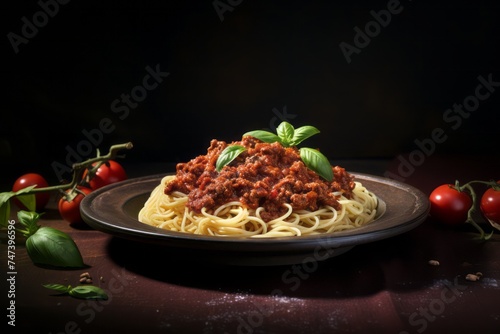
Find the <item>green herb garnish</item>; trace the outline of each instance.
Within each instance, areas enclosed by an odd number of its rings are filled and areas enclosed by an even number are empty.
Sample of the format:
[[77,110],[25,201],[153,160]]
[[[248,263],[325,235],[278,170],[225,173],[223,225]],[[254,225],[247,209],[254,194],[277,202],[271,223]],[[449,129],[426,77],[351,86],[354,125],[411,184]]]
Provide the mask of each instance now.
[[9,219],[11,210],[10,203],[10,199],[14,197],[18,196],[19,201],[24,205],[31,211],[35,211],[36,204],[35,201],[35,195],[33,194],[21,195],[28,192],[34,189],[37,185],[33,185],[22,189],[16,192],[11,191],[0,193],[0,227],[6,228],[8,224]]
[[82,256],[74,240],[67,234],[61,231],[51,227],[40,227],[37,223],[40,217],[39,213],[20,210],[18,213],[19,222],[23,228],[18,230],[26,237],[26,249],[30,258],[34,264],[57,267],[84,267]]
[[60,292],[62,294],[67,294],[72,297],[82,299],[94,299],[107,300],[108,296],[104,290],[96,286],[92,285],[84,285],[73,287],[70,285],[67,286],[59,284],[45,284],[44,287],[50,289]]
[[[242,136],[252,136],[264,142],[269,143],[278,142],[285,147],[289,147],[296,146],[306,139],[321,132],[313,126],[303,126],[296,129],[289,123],[285,121],[276,128],[276,134],[268,131],[258,130],[247,132]],[[302,160],[307,167],[315,172],[329,182],[333,180],[333,173],[330,162],[322,153],[315,149],[304,147],[299,149],[300,155]],[[216,164],[216,171],[221,172],[222,168],[234,160],[240,154],[246,150],[242,145],[230,145],[225,148],[218,157]]]
[[220,154],[216,163],[216,169],[218,173],[225,166],[231,162],[240,154],[247,149],[240,145],[230,145],[225,148],[221,154]]
[[333,180],[333,173],[331,165],[326,157],[320,151],[310,148],[304,147],[299,149],[300,155],[302,160],[308,168],[314,171],[319,175],[325,179],[330,182]]

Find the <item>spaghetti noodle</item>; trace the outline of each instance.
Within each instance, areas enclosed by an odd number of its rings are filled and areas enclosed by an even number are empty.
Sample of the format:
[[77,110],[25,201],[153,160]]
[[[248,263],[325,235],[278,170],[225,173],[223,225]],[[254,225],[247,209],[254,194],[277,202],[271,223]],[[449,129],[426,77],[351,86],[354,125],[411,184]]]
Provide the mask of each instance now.
[[159,185],[155,188],[139,213],[139,221],[163,229],[194,234],[220,236],[257,237],[276,237],[309,235],[323,233],[328,233],[351,229],[365,225],[372,221],[376,215],[377,197],[356,181],[351,200],[341,195],[339,201],[341,209],[337,210],[330,206],[325,206],[314,211],[300,210],[294,211],[290,204],[284,204],[287,209],[285,214],[268,222],[261,218],[262,206],[255,210],[247,208],[239,202],[230,202],[218,207],[212,214],[203,208],[199,214],[189,210],[187,206],[188,196],[180,192],[174,192],[168,196],[164,192],[165,186],[174,179],[174,174],[163,177]]

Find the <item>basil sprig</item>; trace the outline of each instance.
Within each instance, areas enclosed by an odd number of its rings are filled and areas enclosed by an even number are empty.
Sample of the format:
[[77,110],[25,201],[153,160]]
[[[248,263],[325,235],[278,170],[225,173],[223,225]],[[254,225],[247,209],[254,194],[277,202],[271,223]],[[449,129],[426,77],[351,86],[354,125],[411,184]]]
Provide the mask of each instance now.
[[[296,129],[289,123],[284,121],[276,128],[276,134],[263,130],[256,130],[245,133],[243,136],[252,136],[264,142],[269,143],[278,142],[285,147],[289,147],[296,146],[306,139],[321,132],[313,126],[303,126]],[[333,180],[333,173],[330,162],[322,153],[315,149],[304,147],[299,149],[300,155],[302,160],[307,167],[312,170],[325,179],[330,182]],[[240,154],[246,150],[242,145],[229,145],[222,151],[217,160],[216,165],[216,171],[221,172],[222,168],[234,160]]]
[[308,168],[314,171],[319,175],[328,181],[333,181],[333,173],[331,165],[326,157],[318,150],[306,147],[304,147],[299,149],[300,155],[302,160]]
[[108,296],[104,290],[96,286],[92,285],[84,285],[73,287],[70,285],[67,286],[59,284],[44,284],[43,287],[57,291],[63,294],[67,294],[74,298],[85,299],[96,299],[107,300]]
[[33,185],[22,189],[16,192],[11,191],[5,192],[0,193],[0,227],[7,227],[8,222],[10,215],[11,210],[10,203],[10,199],[17,196],[18,200],[30,211],[35,211],[36,207],[35,198],[35,194],[22,194],[29,192],[34,189],[37,185]]
[[220,172],[222,168],[231,162],[240,154],[246,150],[246,148],[240,145],[229,145],[231,146],[227,146],[219,156],[216,163],[216,168],[217,172]]
[[35,212],[31,212],[20,210],[18,213],[18,220],[23,229],[18,229],[23,235],[27,237],[26,242],[26,249],[29,256],[33,263],[44,266],[80,268],[85,266],[80,252],[74,240],[67,234],[61,231],[51,227],[41,227],[36,223],[41,215]]

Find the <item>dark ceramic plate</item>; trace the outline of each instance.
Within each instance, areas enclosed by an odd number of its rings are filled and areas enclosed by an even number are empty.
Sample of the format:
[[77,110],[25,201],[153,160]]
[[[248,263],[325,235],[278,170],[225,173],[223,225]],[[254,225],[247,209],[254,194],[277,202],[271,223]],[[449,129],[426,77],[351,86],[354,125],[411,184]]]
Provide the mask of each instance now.
[[175,252],[187,258],[236,265],[280,265],[322,260],[342,254],[357,245],[376,241],[395,236],[413,229],[426,219],[430,206],[427,197],[419,190],[406,184],[390,179],[359,173],[350,173],[368,189],[376,194],[379,199],[378,214],[376,220],[365,226],[352,230],[318,235],[295,237],[265,238],[254,239],[250,238],[203,236],[164,230],[139,222],[137,218],[138,213],[154,188],[159,184],[163,175],[155,175],[127,180],[98,189],[85,197],[81,204],[82,217],[86,223],[97,230],[119,237],[145,243],[154,243],[164,246],[166,252]]

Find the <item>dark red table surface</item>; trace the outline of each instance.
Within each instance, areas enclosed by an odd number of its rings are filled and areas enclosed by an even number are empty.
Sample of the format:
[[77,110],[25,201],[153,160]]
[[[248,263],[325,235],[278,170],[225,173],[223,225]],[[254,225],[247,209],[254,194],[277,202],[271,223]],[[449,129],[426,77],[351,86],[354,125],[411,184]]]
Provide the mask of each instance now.
[[[54,227],[71,234],[80,249],[88,268],[75,270],[56,270],[39,267],[32,264],[21,241],[16,248],[15,261],[16,271],[14,287],[6,283],[8,277],[6,239],[2,236],[0,261],[4,275],[1,286],[3,322],[10,332],[27,333],[331,333],[440,333],[446,330],[452,332],[498,333],[500,326],[500,231],[496,232],[490,241],[481,244],[474,240],[475,230],[468,225],[455,229],[443,227],[429,218],[414,230],[388,239],[357,246],[342,255],[316,263],[260,267],[225,266],[205,263],[175,261],[175,250],[149,244],[120,239],[92,229],[68,226],[58,215],[54,201],[49,206],[40,224]],[[412,171],[401,169],[401,160],[355,160],[338,162],[352,171],[383,175],[388,171],[428,194],[437,185],[458,179],[465,182],[474,179],[500,179],[500,159],[488,157],[442,157],[430,156]],[[88,301],[57,295],[41,285],[47,283],[79,285],[79,275],[88,271],[96,285],[106,289],[110,298],[106,301]],[[128,166],[131,177],[166,172],[165,165]],[[15,327],[7,325],[10,299],[15,301]],[[466,274],[482,272],[480,281],[465,280]],[[428,260],[439,260],[440,266],[430,266]],[[11,288],[15,289],[15,298],[6,296]]]

